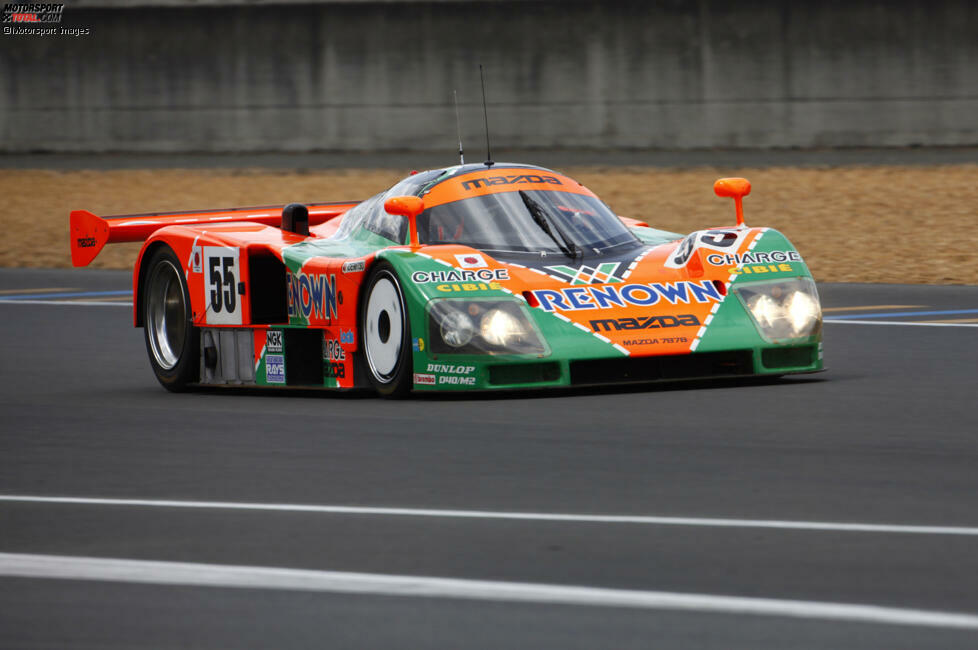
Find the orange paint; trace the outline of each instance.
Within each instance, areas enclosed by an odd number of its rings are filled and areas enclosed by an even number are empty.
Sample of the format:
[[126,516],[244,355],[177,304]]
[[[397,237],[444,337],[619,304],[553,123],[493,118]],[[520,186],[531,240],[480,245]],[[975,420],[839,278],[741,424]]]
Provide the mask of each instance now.
[[390,214],[405,216],[409,221],[409,236],[411,248],[416,249],[420,246],[417,231],[416,218],[425,208],[425,202],[420,198],[416,196],[400,196],[387,199],[384,204],[384,210]]
[[592,192],[579,183],[563,175],[538,169],[504,168],[495,170],[491,169],[475,171],[441,182],[424,195],[425,207],[432,207],[464,199],[503,192],[515,192],[520,190],[557,191],[596,197]]
[[733,198],[735,203],[737,223],[738,227],[745,227],[742,200],[743,196],[749,195],[751,190],[750,182],[746,178],[733,177],[731,178],[722,178],[717,180],[714,185],[714,191],[716,195],[720,197]]

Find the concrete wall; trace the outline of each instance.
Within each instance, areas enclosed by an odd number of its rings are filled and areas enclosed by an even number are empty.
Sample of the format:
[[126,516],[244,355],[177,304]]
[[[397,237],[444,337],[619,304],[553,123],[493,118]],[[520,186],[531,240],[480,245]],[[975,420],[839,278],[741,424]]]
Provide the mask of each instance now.
[[951,145],[978,144],[978,4],[972,0],[844,0],[803,3],[786,0],[605,2],[269,3],[182,7],[162,6],[121,7],[119,1],[65,7],[64,25],[90,28],[88,36],[0,36],[0,151],[162,151],[450,149],[456,145],[452,89],[458,89],[466,147],[482,156],[483,142],[478,63],[486,64],[492,138],[496,147],[678,148]]

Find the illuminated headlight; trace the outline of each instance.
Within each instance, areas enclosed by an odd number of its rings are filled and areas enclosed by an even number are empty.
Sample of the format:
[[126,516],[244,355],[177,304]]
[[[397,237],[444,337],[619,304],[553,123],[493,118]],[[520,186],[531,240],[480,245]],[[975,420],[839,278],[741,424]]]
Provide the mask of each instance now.
[[429,302],[431,352],[435,353],[502,354],[531,354],[542,355],[548,352],[542,337],[521,305],[516,300],[488,300],[476,301],[461,299],[442,299]]
[[500,346],[505,346],[525,338],[527,333],[522,321],[500,308],[492,308],[482,316],[480,332],[483,339],[491,345]]
[[790,280],[751,283],[733,287],[735,292],[750,314],[763,338],[772,342],[778,342],[809,337],[818,333],[821,329],[822,317],[817,291],[814,282],[809,278],[795,278]]

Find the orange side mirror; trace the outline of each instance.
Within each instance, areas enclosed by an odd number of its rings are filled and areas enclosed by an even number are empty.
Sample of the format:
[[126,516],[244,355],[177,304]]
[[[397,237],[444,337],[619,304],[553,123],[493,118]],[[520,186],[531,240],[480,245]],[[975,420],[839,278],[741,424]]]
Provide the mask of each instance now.
[[412,248],[418,248],[419,244],[417,230],[416,218],[424,209],[424,202],[420,197],[414,196],[398,196],[387,199],[384,204],[385,211],[391,214],[407,217],[409,222],[409,239]]
[[737,225],[741,227],[745,226],[742,204],[742,197],[750,194],[751,188],[751,184],[746,178],[722,178],[717,180],[714,184],[714,191],[717,196],[734,199],[736,211]]

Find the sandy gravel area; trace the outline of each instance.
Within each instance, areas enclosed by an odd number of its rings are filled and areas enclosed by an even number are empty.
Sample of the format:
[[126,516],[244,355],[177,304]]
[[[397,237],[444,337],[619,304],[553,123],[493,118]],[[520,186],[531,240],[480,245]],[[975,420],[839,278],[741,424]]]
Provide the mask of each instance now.
[[[561,169],[590,187],[621,215],[643,219],[656,227],[679,232],[735,223],[732,201],[713,196],[712,183],[717,177],[735,175],[750,178],[754,192],[744,201],[747,224],[777,227],[793,241],[820,281],[956,284],[978,284],[978,164],[923,167],[869,166],[818,168],[696,168],[677,170],[631,167],[585,167]],[[301,201],[349,200],[367,198],[399,179],[410,170],[325,170],[302,172],[259,170],[163,170],[86,171],[0,170],[0,228],[0,266],[69,267],[68,214],[71,209],[86,209],[100,215],[274,204]],[[91,266],[102,268],[131,268],[139,244],[109,245]]]

